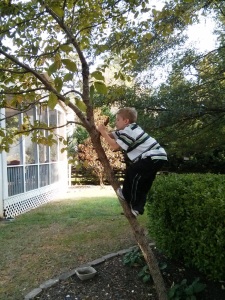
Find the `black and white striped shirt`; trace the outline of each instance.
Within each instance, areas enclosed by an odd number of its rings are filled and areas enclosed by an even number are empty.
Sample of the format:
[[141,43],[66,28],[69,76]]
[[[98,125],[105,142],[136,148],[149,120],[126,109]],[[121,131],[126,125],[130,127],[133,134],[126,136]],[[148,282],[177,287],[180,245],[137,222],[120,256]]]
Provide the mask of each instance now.
[[135,123],[127,125],[123,130],[117,130],[112,133],[116,141],[121,148],[126,151],[128,157],[133,163],[139,159],[143,159],[147,157],[152,157],[152,159],[156,159],[167,160],[167,156],[166,152],[155,139],[148,135],[140,126]]

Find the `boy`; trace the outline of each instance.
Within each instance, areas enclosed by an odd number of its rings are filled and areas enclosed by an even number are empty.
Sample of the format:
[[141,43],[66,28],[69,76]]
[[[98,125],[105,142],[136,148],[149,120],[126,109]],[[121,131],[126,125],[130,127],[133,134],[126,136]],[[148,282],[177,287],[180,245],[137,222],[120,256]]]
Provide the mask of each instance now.
[[116,114],[116,131],[109,133],[103,124],[97,128],[103,137],[113,150],[124,150],[130,160],[130,164],[127,166],[122,189],[120,187],[117,191],[117,196],[122,200],[126,200],[130,205],[132,214],[136,217],[137,216],[144,213],[144,207],[146,202],[146,198],[154,180],[157,172],[167,160],[167,155],[165,151],[156,140],[147,134],[140,126],[136,124],[137,118],[137,111],[133,108],[126,107],[118,110]]

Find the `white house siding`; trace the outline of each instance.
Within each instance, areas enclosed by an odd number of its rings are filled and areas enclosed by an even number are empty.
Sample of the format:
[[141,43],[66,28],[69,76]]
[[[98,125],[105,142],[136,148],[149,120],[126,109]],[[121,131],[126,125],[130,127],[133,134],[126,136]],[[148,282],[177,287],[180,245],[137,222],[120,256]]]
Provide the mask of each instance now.
[[[38,145],[32,142],[30,136],[26,136],[17,139],[10,149],[9,153],[1,152],[0,155],[0,216],[5,218],[14,217],[49,201],[61,192],[65,192],[68,186],[68,176],[67,153],[60,151],[61,147],[60,141],[52,146]],[[48,110],[41,111],[35,107],[27,113],[32,121],[37,119],[47,123],[49,125],[61,125],[66,123],[66,114],[61,106],[57,106],[55,110]],[[55,133],[59,136],[66,137],[66,127],[55,129]],[[13,126],[19,126],[23,115],[13,117]],[[9,116],[13,114],[13,111],[5,111],[1,109],[1,120],[3,115]],[[2,121],[1,127],[4,127],[9,122]],[[47,131],[43,131],[43,135],[47,135]]]

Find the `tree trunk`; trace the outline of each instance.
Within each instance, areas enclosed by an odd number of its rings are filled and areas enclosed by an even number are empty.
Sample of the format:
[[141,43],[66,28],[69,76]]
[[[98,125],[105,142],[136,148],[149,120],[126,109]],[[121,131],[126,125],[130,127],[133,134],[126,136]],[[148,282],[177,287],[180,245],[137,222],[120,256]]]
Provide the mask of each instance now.
[[[149,245],[149,241],[147,236],[143,227],[140,226],[135,216],[133,216],[127,203],[124,201],[119,200],[122,207],[125,215],[130,223],[134,236],[141,250],[148,265],[150,273],[153,279],[156,289],[159,300],[167,300],[167,294],[164,282],[156,259],[152,250]],[[95,133],[91,132],[91,137],[93,145],[104,168],[105,173],[109,182],[115,191],[121,186],[116,178],[103,149],[100,142],[99,134],[95,132]]]

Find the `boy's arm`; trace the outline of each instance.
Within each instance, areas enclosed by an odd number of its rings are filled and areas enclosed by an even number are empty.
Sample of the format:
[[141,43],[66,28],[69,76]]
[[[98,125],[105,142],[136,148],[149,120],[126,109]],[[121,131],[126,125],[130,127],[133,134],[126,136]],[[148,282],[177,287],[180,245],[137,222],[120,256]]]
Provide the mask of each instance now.
[[110,132],[107,134],[113,139],[115,139],[114,135]]
[[112,150],[119,150],[120,148],[120,146],[119,146],[111,133],[108,133],[107,129],[106,129],[105,125],[102,124],[97,127],[97,129],[101,134],[106,141],[110,146]]

